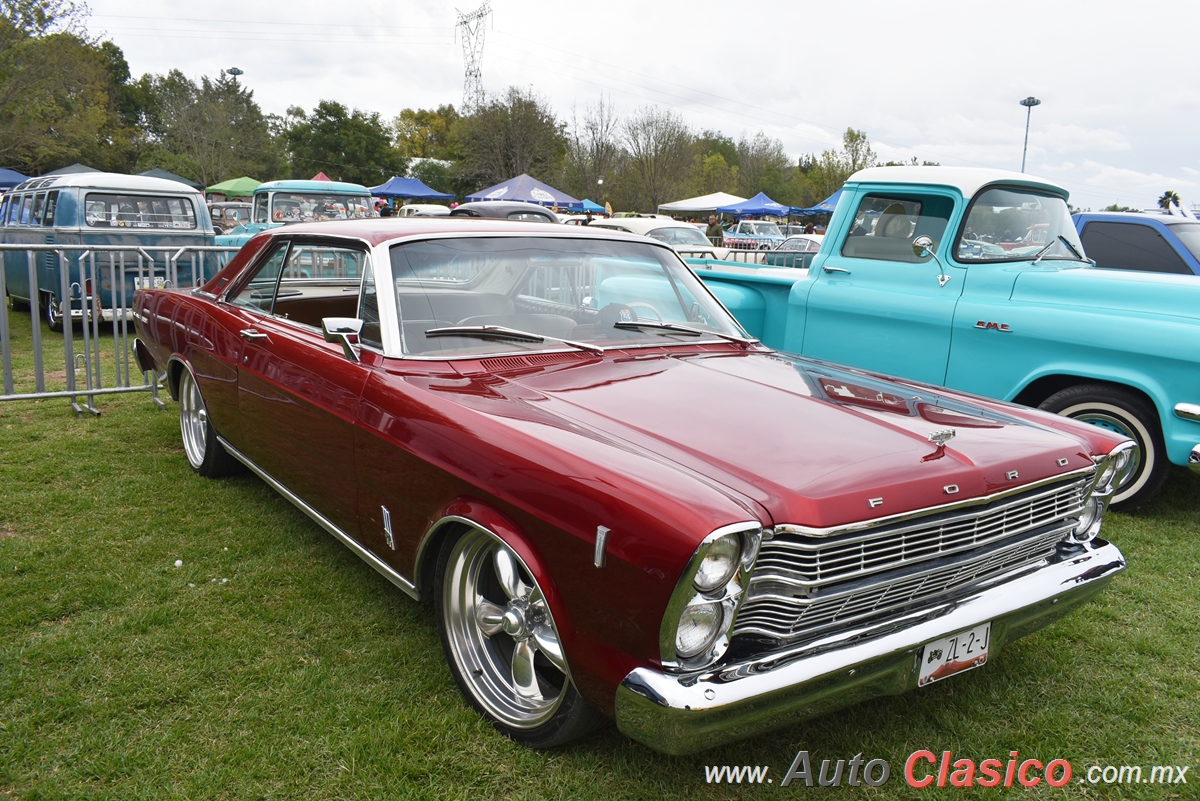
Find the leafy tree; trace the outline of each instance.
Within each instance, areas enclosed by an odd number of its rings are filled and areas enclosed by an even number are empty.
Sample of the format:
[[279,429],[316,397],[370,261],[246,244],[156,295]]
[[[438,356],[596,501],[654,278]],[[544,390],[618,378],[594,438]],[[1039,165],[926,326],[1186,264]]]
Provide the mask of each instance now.
[[501,182],[524,173],[545,182],[555,182],[559,176],[561,163],[568,147],[564,127],[545,100],[533,92],[510,87],[504,95],[491,97],[472,114],[462,118],[454,128],[452,137],[461,159],[457,166],[459,177],[474,189]]
[[284,133],[291,162],[291,175],[295,178],[307,178],[320,171],[335,179],[371,186],[382,183],[391,177],[405,174],[408,161],[393,144],[390,132],[377,113],[355,109],[351,111],[337,102],[325,100],[320,102],[310,115],[297,106],[288,109]]
[[395,145],[402,155],[408,158],[416,158],[446,160],[454,157],[451,139],[451,130],[460,117],[458,111],[450,103],[434,109],[403,109],[394,121]]
[[826,150],[812,162],[812,166],[806,175],[811,195],[818,202],[837,191],[854,172],[878,164],[878,160],[864,132],[848,128],[843,135],[843,145],[840,151]]
[[752,140],[744,137],[738,142],[739,164],[739,192],[748,198],[762,191],[778,202],[790,203],[793,195],[789,182],[793,169],[790,157],[785,153],[782,142],[768,136],[760,130]]
[[[579,197],[592,197],[599,202],[603,202],[619,170],[625,161],[626,155],[622,149],[619,138],[620,123],[610,102],[602,96],[596,106],[588,106],[581,121],[575,114],[569,127],[564,179],[564,190]],[[609,184],[600,183],[607,180]]]
[[689,163],[694,139],[693,135],[680,116],[669,110],[648,105],[624,121],[621,130],[624,143],[629,154],[629,163],[640,184],[640,190],[637,207],[650,211],[656,210],[659,204],[669,201],[680,185],[680,179]]
[[698,153],[694,156],[685,190],[686,194],[695,196],[721,192],[734,193],[738,191],[739,167],[728,164],[723,153],[710,151],[705,156]]
[[83,23],[87,8],[70,0],[0,0],[0,159],[20,170],[36,174],[75,161],[107,140],[106,130],[114,120],[108,90],[110,79],[103,50],[84,37]]
[[449,162],[430,158],[412,161],[408,170],[409,177],[416,178],[437,191],[458,194],[458,188],[455,183]]
[[215,80],[203,75],[198,84],[176,69],[164,76],[146,76],[140,85],[144,96],[144,115],[150,143],[139,156],[138,168],[162,167],[208,186],[225,179],[247,175],[266,180],[275,176],[278,163],[278,151],[271,137],[267,121],[250,92],[233,77],[223,73]]
[[1115,203],[1103,208],[1102,210],[1108,212],[1133,212],[1138,210],[1136,208],[1120,205]]
[[1169,210],[1172,205],[1181,205],[1181,200],[1179,194],[1172,190],[1166,190],[1157,202],[1159,207],[1165,210]]

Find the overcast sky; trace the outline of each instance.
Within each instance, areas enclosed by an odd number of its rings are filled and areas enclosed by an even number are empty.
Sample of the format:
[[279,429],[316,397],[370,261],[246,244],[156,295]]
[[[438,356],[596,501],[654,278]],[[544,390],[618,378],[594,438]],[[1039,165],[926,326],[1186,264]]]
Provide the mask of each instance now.
[[[716,129],[736,139],[763,131],[782,142],[791,157],[838,147],[846,127],[863,130],[882,160],[926,159],[948,165],[1020,169],[1027,114],[1018,101],[1031,94],[1043,102],[1032,110],[1026,171],[1064,184],[1078,207],[1152,206],[1165,189],[1176,190],[1188,205],[1200,204],[1200,78],[1195,55],[1200,28],[1200,3],[1021,0],[1002,2],[802,2],[757,3],[607,0],[593,3],[491,0],[493,12],[483,30],[482,77],[486,92],[498,93],[513,85],[538,91],[565,122],[605,96],[621,114],[652,103],[677,110],[695,129]],[[393,118],[401,109],[463,103],[464,37],[455,33],[456,11],[471,13],[482,1],[345,0],[336,2],[258,0],[186,4],[173,0],[91,0],[90,31],[120,45],[135,76],[178,68],[193,79],[235,66],[265,112],[283,113],[292,104],[310,110],[324,98]]]

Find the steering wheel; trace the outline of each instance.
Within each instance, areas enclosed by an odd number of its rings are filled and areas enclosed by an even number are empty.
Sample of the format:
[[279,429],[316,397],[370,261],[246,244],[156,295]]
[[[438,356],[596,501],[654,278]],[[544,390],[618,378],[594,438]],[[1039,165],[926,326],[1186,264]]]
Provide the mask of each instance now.
[[636,308],[645,309],[651,312],[658,322],[663,322],[663,316],[653,305],[647,302],[633,301],[627,304],[631,308]]

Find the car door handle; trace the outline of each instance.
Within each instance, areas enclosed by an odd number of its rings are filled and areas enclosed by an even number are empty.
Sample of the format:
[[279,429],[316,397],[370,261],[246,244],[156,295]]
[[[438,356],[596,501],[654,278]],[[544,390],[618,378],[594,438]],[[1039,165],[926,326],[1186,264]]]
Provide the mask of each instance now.
[[827,265],[823,265],[821,269],[825,272],[835,272],[849,274],[852,272],[845,268]]
[[246,340],[255,340],[268,338],[268,334],[260,332],[252,328],[240,330],[239,335]]

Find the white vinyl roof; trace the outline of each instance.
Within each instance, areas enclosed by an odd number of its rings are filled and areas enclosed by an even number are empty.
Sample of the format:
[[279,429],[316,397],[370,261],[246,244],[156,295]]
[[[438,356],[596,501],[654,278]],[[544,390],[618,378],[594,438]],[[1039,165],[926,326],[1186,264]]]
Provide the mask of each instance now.
[[1047,180],[1019,172],[987,168],[974,168],[931,166],[890,166],[863,169],[851,175],[847,182],[872,183],[905,183],[942,185],[958,189],[964,197],[971,198],[984,186],[997,183],[1012,184],[1034,187],[1068,197],[1067,190]]

